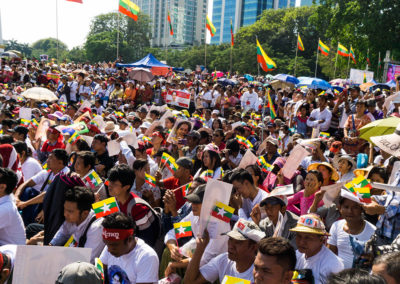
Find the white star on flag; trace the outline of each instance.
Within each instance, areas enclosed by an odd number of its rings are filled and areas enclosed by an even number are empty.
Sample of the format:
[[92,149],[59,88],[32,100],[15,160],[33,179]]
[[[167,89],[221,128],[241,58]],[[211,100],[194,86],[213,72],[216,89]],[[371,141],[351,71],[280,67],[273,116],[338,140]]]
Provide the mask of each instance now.
[[111,211],[110,208],[109,204],[104,204],[102,208],[102,210],[105,214],[107,211]]
[[363,197],[362,196],[359,192],[356,192],[356,195],[361,201]]
[[185,228],[181,227],[183,226],[181,225],[178,230],[179,232],[179,234],[184,234],[185,232]]
[[225,210],[223,208],[219,208],[218,210],[218,214],[216,215],[221,215],[223,217],[225,213]]

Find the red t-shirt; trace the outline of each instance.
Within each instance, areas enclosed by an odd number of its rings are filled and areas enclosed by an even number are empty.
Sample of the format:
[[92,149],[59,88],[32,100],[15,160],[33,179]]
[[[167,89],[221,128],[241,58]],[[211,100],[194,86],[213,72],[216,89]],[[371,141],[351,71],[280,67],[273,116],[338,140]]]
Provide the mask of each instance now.
[[[138,204],[136,203],[133,207],[130,214],[134,220],[137,224],[142,224],[148,222],[148,213],[150,210],[148,207],[142,204]],[[126,215],[128,215],[127,211],[129,202],[130,201],[136,197],[138,197],[138,196],[131,192],[130,193],[128,200],[123,204],[119,202],[118,203],[118,204],[120,211]]]
[[[174,191],[174,193],[176,201],[176,210],[177,210],[182,207],[185,202],[182,188],[178,188],[181,186],[179,179],[176,178],[172,176],[172,177],[165,179],[162,181],[165,189],[175,190]],[[190,175],[190,181],[194,180],[193,179],[192,175],[191,177]]]

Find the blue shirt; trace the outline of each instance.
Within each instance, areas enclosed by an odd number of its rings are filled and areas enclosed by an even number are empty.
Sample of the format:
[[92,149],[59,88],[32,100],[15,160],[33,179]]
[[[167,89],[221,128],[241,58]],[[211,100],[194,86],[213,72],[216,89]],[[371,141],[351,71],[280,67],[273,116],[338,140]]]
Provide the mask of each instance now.
[[400,231],[400,195],[393,192],[388,191],[386,195],[373,196],[377,203],[382,206],[385,206],[386,210],[384,214],[381,215],[376,225],[377,233],[381,236],[388,238],[388,241],[391,242],[399,235]]

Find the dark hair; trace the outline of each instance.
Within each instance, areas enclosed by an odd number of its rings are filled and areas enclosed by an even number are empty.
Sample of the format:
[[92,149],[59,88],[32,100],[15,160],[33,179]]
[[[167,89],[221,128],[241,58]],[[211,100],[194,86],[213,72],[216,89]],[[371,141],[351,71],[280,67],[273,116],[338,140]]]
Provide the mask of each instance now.
[[4,135],[4,134],[0,136],[0,143],[1,145],[6,144],[11,144],[15,141],[14,140],[12,136],[7,134],[8,135]]
[[109,215],[105,216],[102,222],[102,224],[103,228],[108,229],[135,229],[135,223],[133,219],[131,217],[124,214],[120,212],[116,212]]
[[385,284],[386,282],[383,278],[377,275],[371,274],[367,271],[358,269],[351,268],[353,269],[346,269],[339,272],[335,274],[330,274],[327,280],[327,284],[342,284],[346,283],[357,284]]
[[369,179],[371,178],[373,174],[378,174],[384,181],[384,183],[387,183],[389,178],[387,171],[386,173],[386,168],[378,167],[373,167],[368,174],[367,178]]
[[15,124],[15,122],[11,119],[4,119],[1,123],[1,124],[10,127],[8,128],[12,128],[13,124]]
[[169,120],[172,124],[175,124],[176,118],[174,116],[170,116],[165,119]]
[[55,156],[57,160],[61,160],[62,161],[64,166],[66,166],[68,163],[69,157],[67,151],[63,149],[54,149],[52,152],[53,155]]
[[223,138],[225,137],[224,131],[220,128],[216,129],[215,128],[214,132],[217,133]]
[[157,110],[154,109],[150,111],[150,114],[154,114],[157,118],[158,117],[160,116],[160,112]]
[[261,185],[263,183],[262,172],[260,168],[257,164],[252,164],[254,165],[249,165],[245,168],[250,168],[254,171],[254,175],[260,177],[258,181],[258,185]]
[[324,181],[322,174],[322,173],[316,170],[311,170],[306,174],[314,174],[319,182],[323,183]]
[[230,150],[235,153],[240,151],[240,145],[236,139],[229,139],[226,144],[226,149]]
[[103,143],[107,144],[109,140],[107,136],[104,134],[96,134],[94,137],[94,139],[98,140]]
[[374,260],[373,265],[384,264],[386,265],[386,273],[398,281],[400,278],[400,253],[398,250],[397,252],[393,252],[385,254],[379,256]]
[[245,134],[245,130],[243,126],[239,126],[234,129],[235,130],[240,133],[241,137],[242,136]]
[[[220,119],[215,119],[214,121],[213,119],[212,126],[212,130],[221,129],[222,129],[223,125],[222,127],[222,123]],[[217,121],[218,123],[218,127],[214,129],[214,122]]]
[[186,124],[188,127],[188,134],[191,130],[191,123],[187,121],[180,121],[176,128],[177,131],[181,126],[181,125]]
[[17,142],[12,143],[13,148],[14,147],[18,154],[22,155],[23,152],[25,152],[26,156],[29,157],[33,154],[32,153],[31,150],[30,150],[25,142],[21,141],[17,141]]
[[215,170],[219,167],[221,166],[221,159],[218,153],[214,151],[205,150],[203,153],[202,160],[201,162],[202,166],[201,165],[202,170],[206,170],[206,166],[205,168],[203,161],[204,153],[207,152],[210,156],[211,163],[214,159],[215,163],[213,170]]
[[[108,178],[108,180],[112,182],[119,181],[122,185],[123,186],[129,185],[131,187],[133,184],[135,179],[134,174],[132,170],[128,165],[124,164],[120,164],[115,166],[109,171]],[[128,191],[130,190],[129,188]]]
[[365,100],[363,99],[361,99],[357,101],[356,104],[357,105],[365,105],[363,106],[367,107],[367,104]]
[[89,145],[85,140],[81,139],[80,139],[75,142],[75,145],[78,149],[78,151],[90,151],[91,149]]
[[81,158],[85,167],[90,166],[90,169],[93,169],[95,165],[96,161],[96,157],[95,156],[92,152],[88,151],[81,151],[77,153],[77,157],[75,158]]
[[234,170],[232,175],[231,178],[231,182],[237,181],[238,182],[242,183],[246,180],[250,182],[252,185],[254,182],[254,181],[251,174],[246,170],[244,169],[238,169]]
[[194,179],[193,182],[196,182],[200,185],[208,183],[206,181],[206,180],[200,177],[198,177]]
[[133,163],[132,167],[134,171],[135,170],[140,170],[145,167],[148,163],[148,160],[142,159],[136,159]]
[[15,172],[10,169],[6,168],[0,167],[0,184],[5,184],[6,186],[5,193],[9,195],[10,194],[12,193],[16,186],[18,182],[18,178]]
[[275,256],[277,264],[286,270],[291,271],[295,270],[296,260],[296,254],[294,249],[291,245],[287,239],[280,237],[271,237],[267,238],[261,239],[258,245],[258,252],[264,255],[269,256]]
[[91,206],[95,201],[94,193],[89,189],[90,188],[80,186],[76,186],[73,188],[68,189],[65,193],[65,201],[74,202],[78,203],[77,204],[77,208],[82,212],[83,211],[89,211],[91,210]]

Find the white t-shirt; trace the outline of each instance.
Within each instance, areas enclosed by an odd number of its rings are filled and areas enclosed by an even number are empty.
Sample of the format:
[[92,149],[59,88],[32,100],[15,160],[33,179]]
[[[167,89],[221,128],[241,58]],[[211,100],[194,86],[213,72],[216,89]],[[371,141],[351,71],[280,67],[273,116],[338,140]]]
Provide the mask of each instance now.
[[213,283],[218,279],[221,283],[225,275],[239,278],[249,280],[253,283],[254,282],[253,275],[253,269],[254,265],[252,264],[245,272],[239,273],[236,268],[236,263],[228,258],[228,253],[226,252],[212,259],[206,264],[200,267],[200,272],[207,281]]
[[25,229],[23,221],[21,216],[18,211],[13,198],[12,195],[6,195],[0,198],[0,245],[14,244],[19,245],[25,245],[26,238],[25,233]]
[[327,283],[327,278],[331,273],[335,273],[339,272],[344,269],[343,263],[341,261],[333,252],[326,247],[322,246],[321,250],[315,255],[309,258],[306,258],[304,253],[300,253],[297,249],[296,252],[296,259],[297,257],[296,269],[311,269],[314,277],[315,284],[323,284]]
[[[346,222],[344,219],[334,222],[331,227],[330,232],[331,235],[328,240],[328,244],[336,246],[338,249],[338,256],[342,260],[345,269],[352,268],[354,255],[350,242],[350,235],[342,229]],[[360,234],[356,235],[351,235],[355,238],[360,241],[368,241],[376,229],[377,228],[367,221],[365,221],[365,225],[364,230]]]
[[[137,243],[134,249],[129,253],[116,258],[108,252],[107,245],[104,249],[100,256],[100,259],[104,265],[107,265],[108,275],[111,283],[128,283],[126,284],[135,283],[158,283],[159,260],[155,251],[142,240],[138,238],[136,238]],[[125,279],[125,282],[121,281]]]
[[[23,166],[21,166],[25,182],[31,178],[42,170],[42,167],[38,161],[31,157],[28,157],[22,165]],[[40,189],[41,188],[37,189],[40,190]]]
[[[53,172],[50,173],[50,176],[48,180],[47,178],[49,174],[49,172],[45,170],[42,170],[34,176],[32,178],[36,185],[33,188],[39,191],[42,187],[46,180],[47,179],[47,184],[44,188],[43,191],[47,191],[48,187],[54,179],[56,175],[55,176]],[[64,167],[59,173],[67,174],[70,171],[68,167]]]

